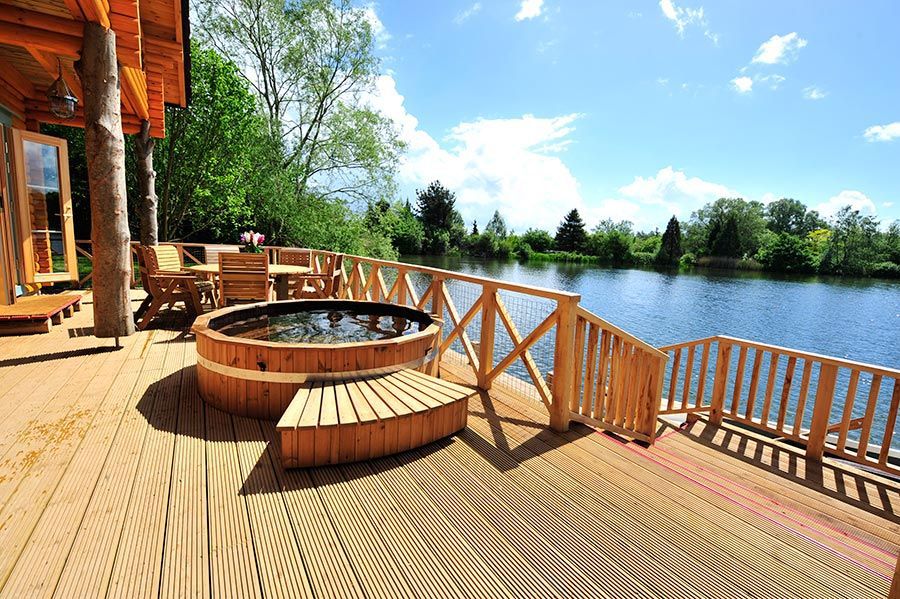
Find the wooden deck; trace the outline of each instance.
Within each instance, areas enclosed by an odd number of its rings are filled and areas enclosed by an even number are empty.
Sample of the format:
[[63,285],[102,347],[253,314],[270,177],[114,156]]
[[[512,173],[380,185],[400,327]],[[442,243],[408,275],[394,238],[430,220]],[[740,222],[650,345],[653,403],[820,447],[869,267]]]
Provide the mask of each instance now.
[[618,440],[577,423],[563,436],[547,430],[545,415],[499,391],[472,397],[467,430],[426,448],[375,461],[325,469],[284,471],[280,466],[274,424],[230,416],[204,405],[196,395],[194,342],[179,331],[150,330],[125,339],[121,350],[90,336],[90,298],[85,309],[47,335],[0,339],[0,595],[7,597],[365,596],[474,597],[625,596],[707,596],[879,597],[887,595],[900,541],[900,487],[827,460],[821,469],[807,465],[801,453],[730,427],[714,428],[700,421],[686,431],[664,430],[652,450]]

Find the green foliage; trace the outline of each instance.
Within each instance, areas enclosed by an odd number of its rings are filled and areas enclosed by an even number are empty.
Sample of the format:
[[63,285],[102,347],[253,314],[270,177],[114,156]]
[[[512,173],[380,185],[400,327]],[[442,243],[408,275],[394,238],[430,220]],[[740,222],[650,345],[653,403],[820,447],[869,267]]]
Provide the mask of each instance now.
[[556,233],[555,242],[556,247],[561,251],[576,252],[581,251],[585,246],[587,242],[587,233],[585,229],[585,225],[577,209],[572,209],[565,217],[559,226]]
[[424,190],[417,190],[416,215],[421,223],[424,232],[422,249],[425,253],[439,255],[445,254],[452,248],[460,246],[465,236],[465,226],[461,216],[455,209],[455,194],[443,187],[439,181],[434,181]]
[[614,222],[610,220],[605,220],[598,224],[589,237],[584,247],[586,253],[597,257],[601,263],[622,266],[630,264],[632,260],[632,246],[635,240],[630,222],[626,221]]
[[721,198],[693,213],[687,228],[685,239],[685,249],[701,256],[717,256],[737,258],[754,255],[759,248],[761,237],[766,228],[763,205],[755,201],[748,202],[739,198]]
[[[202,48],[195,41],[192,46],[192,67],[191,71],[192,101],[188,108],[166,107],[167,138],[157,141],[154,156],[154,167],[158,174],[156,184],[159,201],[159,232],[161,240],[190,239],[216,241],[235,239],[239,231],[254,225],[261,229],[262,225],[253,222],[259,204],[280,199],[271,195],[279,185],[280,169],[271,166],[280,162],[278,149],[269,138],[265,122],[257,113],[256,100],[234,64],[226,61],[214,51]],[[137,214],[137,193],[132,193],[132,213]],[[274,241],[276,231],[265,229],[269,239]]]
[[392,204],[382,199],[369,205],[364,218],[367,229],[372,232],[379,232],[389,239],[396,251],[401,254],[417,254],[421,252],[424,235],[422,225],[416,217],[408,202],[404,203],[396,202]]
[[878,231],[878,223],[872,216],[862,216],[858,210],[852,210],[850,206],[846,206],[836,214],[832,224],[831,235],[826,249],[819,266],[822,272],[840,274],[865,275],[871,264],[878,261],[875,241]]
[[490,233],[499,238],[504,238],[508,236],[507,227],[505,221],[499,212],[499,210],[495,210],[494,214],[485,227],[485,232]]
[[826,224],[816,211],[809,211],[803,203],[791,198],[783,198],[769,204],[765,210],[765,216],[768,229],[776,234],[783,233],[798,236],[803,236],[814,230],[823,228]]
[[521,243],[526,244],[535,252],[543,253],[552,250],[555,245],[555,241],[552,235],[545,230],[529,228],[525,233],[520,236]]
[[766,238],[757,255],[757,259],[763,266],[767,270],[778,272],[795,273],[801,273],[812,272],[815,267],[815,258],[810,243],[807,239],[783,232],[776,234],[772,234]]
[[668,222],[666,229],[661,239],[660,245],[655,257],[655,262],[661,266],[672,266],[678,264],[680,259],[683,254],[682,243],[682,236],[680,224],[677,218],[673,215]]

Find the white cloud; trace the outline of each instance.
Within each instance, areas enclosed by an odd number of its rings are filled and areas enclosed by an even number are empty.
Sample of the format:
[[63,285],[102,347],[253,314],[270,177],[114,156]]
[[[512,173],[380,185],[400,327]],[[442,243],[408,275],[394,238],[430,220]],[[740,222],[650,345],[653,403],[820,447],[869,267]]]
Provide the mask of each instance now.
[[362,7],[363,15],[366,20],[369,24],[374,39],[378,48],[382,49],[386,47],[388,42],[392,37],[378,16],[376,10],[376,5],[373,1]]
[[894,202],[890,201],[886,201],[881,204],[886,208],[889,208],[893,206],[894,204]]
[[481,11],[482,6],[478,1],[471,5],[471,6],[457,14],[454,19],[454,24],[460,25]]
[[680,7],[676,5],[673,0],[659,0],[659,6],[664,16],[674,24],[679,36],[684,37],[685,29],[691,25],[696,25],[704,30],[704,35],[716,44],[718,44],[718,34],[713,33],[710,29],[702,6],[698,8]]
[[892,123],[884,125],[877,125],[869,127],[863,132],[865,139],[870,142],[888,142],[898,138],[900,138],[900,120]]
[[799,36],[796,32],[792,32],[783,36],[774,35],[760,46],[752,60],[753,63],[770,64],[785,64],[794,59],[801,48],[807,46],[807,41]]
[[876,213],[875,203],[862,192],[854,190],[844,190],[832,197],[827,201],[819,204],[815,208],[822,216],[827,218],[835,215],[839,210],[848,205],[854,210],[873,215]]
[[761,83],[768,84],[772,90],[777,90],[779,86],[785,79],[785,77],[777,74],[771,74],[773,75],[760,76],[755,78],[755,81]]
[[747,76],[741,76],[731,80],[731,83],[734,89],[739,93],[743,94],[752,91],[754,80]]
[[543,4],[543,0],[521,0],[520,6],[519,10],[514,17],[516,21],[521,21],[535,18],[541,15]]
[[421,189],[436,178],[457,194],[457,205],[468,223],[474,218],[485,223],[495,209],[499,209],[511,227],[520,231],[530,226],[554,229],[567,210],[576,207],[585,214],[589,213],[580,194],[578,182],[560,156],[571,142],[578,114],[542,118],[529,115],[503,119],[480,119],[456,124],[440,142],[419,128],[418,120],[408,113],[392,76],[382,75],[376,80],[375,91],[368,100],[373,107],[395,122],[400,136],[408,146],[399,168],[401,182]]
[[820,100],[825,98],[829,93],[815,86],[808,86],[803,91],[803,98],[811,100]]
[[625,200],[637,205],[641,208],[641,215],[651,222],[641,223],[647,226],[657,225],[673,213],[681,219],[689,217],[692,212],[706,204],[722,197],[739,197],[739,193],[724,185],[704,180],[697,177],[688,177],[682,170],[675,170],[671,165],[659,170],[654,176],[646,177],[637,176],[631,183],[622,187],[618,190]]

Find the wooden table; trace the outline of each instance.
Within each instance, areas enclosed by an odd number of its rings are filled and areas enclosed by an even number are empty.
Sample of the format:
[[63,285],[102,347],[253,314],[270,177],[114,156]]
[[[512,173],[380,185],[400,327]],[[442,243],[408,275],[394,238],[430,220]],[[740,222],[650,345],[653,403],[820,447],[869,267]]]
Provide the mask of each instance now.
[[[269,275],[275,279],[276,297],[277,300],[288,300],[290,295],[289,284],[290,277],[305,274],[312,272],[312,268],[303,266],[280,264],[269,264]],[[218,264],[199,264],[201,265],[188,266],[184,269],[197,273],[206,278],[211,279],[220,272]]]

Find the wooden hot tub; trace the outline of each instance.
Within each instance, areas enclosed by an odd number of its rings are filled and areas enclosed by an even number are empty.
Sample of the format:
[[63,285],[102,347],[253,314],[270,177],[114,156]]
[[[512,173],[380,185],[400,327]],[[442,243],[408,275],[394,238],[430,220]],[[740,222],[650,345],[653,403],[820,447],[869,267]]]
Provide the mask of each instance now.
[[[201,397],[212,406],[236,415],[273,420],[280,418],[301,386],[313,382],[372,376],[413,368],[427,373],[434,365],[441,336],[441,323],[425,312],[408,307],[384,303],[346,300],[294,300],[238,306],[218,310],[197,318],[192,329],[196,336],[198,386]],[[376,314],[418,324],[418,331],[387,339],[332,343],[295,343],[247,338],[226,334],[220,331],[238,323],[269,317],[289,316],[299,311],[353,311],[364,314]]]

